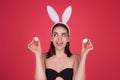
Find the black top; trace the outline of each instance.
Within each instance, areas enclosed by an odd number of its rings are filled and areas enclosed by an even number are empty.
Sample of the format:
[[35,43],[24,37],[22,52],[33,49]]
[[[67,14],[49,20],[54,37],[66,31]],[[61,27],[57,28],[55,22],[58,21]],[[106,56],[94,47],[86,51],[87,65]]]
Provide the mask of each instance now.
[[63,70],[60,72],[59,73],[54,70],[50,68],[47,68],[46,71],[47,80],[54,80],[58,77],[64,78],[62,79],[65,80],[72,80],[73,74],[73,69],[71,68],[67,68]]

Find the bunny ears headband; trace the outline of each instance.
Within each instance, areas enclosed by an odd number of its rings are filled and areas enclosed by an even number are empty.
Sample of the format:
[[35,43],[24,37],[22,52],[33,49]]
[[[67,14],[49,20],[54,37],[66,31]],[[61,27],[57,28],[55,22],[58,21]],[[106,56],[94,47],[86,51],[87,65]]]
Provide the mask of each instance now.
[[67,27],[69,31],[69,35],[70,33],[70,29],[68,25],[67,24],[67,23],[71,16],[72,11],[72,7],[70,6],[67,7],[62,15],[62,22],[60,22],[60,19],[58,15],[54,9],[50,6],[48,4],[47,9],[47,11],[50,18],[54,23],[54,24],[51,29],[52,32],[52,30],[54,25],[58,24],[56,23],[61,23],[67,26]]

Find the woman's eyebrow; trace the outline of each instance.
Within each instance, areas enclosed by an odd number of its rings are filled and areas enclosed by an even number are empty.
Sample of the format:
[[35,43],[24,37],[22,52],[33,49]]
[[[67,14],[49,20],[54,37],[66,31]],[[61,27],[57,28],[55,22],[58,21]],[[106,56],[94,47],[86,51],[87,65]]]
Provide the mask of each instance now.
[[64,33],[60,33],[63,34],[67,34],[65,31]]
[[65,32],[61,33],[55,32],[53,32],[53,34],[64,35],[68,34]]
[[[67,34],[66,32],[65,32],[61,33],[60,34]],[[59,34],[58,32],[52,32],[55,33]]]
[[54,32],[52,33],[58,34],[58,32]]

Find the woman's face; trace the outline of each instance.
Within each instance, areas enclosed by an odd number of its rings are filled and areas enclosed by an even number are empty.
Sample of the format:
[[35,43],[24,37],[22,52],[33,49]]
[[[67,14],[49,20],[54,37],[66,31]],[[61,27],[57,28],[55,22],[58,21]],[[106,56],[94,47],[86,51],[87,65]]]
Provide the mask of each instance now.
[[67,43],[68,41],[69,43],[69,36],[66,29],[64,27],[58,26],[59,27],[55,27],[52,33],[51,40],[52,41],[54,46],[55,46],[55,49],[60,50],[64,50]]

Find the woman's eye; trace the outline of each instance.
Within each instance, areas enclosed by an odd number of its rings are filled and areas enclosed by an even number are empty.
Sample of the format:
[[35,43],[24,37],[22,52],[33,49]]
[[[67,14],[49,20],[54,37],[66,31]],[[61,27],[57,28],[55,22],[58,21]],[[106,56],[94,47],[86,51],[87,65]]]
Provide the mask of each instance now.
[[62,34],[63,37],[66,37],[66,34]]
[[59,35],[55,34],[52,36],[56,37]]

